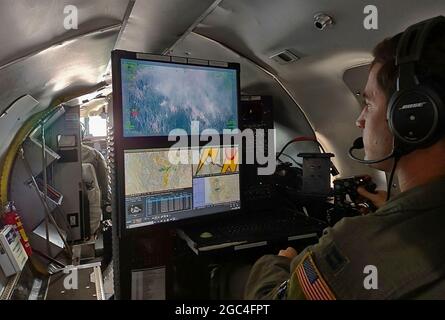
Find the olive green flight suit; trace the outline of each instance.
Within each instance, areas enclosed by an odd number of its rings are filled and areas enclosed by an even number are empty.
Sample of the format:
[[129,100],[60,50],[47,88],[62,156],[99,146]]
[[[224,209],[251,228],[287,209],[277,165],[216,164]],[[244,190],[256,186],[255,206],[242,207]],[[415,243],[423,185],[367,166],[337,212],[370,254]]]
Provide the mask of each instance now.
[[[377,211],[368,215],[342,219],[334,227],[326,229],[316,245],[310,246],[292,260],[285,257],[267,255],[258,260],[252,268],[245,290],[245,298],[250,299],[339,299],[445,299],[445,175],[425,185],[416,187],[398,195]],[[301,275],[304,268],[313,279]],[[314,282],[314,273],[319,282]],[[322,291],[328,294],[316,294]]]

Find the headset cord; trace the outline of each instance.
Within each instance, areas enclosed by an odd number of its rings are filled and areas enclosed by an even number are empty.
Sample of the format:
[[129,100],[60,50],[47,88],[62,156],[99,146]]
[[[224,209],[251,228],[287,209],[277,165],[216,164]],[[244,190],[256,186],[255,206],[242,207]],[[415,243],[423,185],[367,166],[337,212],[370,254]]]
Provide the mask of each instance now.
[[399,156],[395,156],[394,158],[394,162],[390,175],[387,188],[387,194],[386,201],[389,201],[391,193],[392,186],[393,180],[398,162],[400,158]]

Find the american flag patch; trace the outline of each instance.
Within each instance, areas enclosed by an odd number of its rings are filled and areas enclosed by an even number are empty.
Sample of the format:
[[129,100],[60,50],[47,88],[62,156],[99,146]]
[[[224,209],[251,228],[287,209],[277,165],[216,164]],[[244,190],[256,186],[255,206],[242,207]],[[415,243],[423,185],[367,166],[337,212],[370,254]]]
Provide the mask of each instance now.
[[334,300],[336,299],[334,295],[322,277],[315,264],[313,260],[310,252],[308,252],[303,258],[295,270],[296,275],[307,300]]

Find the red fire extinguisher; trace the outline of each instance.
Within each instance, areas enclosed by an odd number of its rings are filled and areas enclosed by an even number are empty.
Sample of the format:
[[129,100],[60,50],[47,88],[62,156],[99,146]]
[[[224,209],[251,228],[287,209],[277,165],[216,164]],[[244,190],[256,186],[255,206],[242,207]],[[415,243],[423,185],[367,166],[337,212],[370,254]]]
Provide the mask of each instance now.
[[28,256],[32,256],[32,249],[29,242],[28,238],[22,224],[21,219],[14,204],[14,202],[10,201],[7,205],[5,209],[5,213],[3,217],[3,223],[5,224],[14,226],[15,230],[20,234],[21,242]]

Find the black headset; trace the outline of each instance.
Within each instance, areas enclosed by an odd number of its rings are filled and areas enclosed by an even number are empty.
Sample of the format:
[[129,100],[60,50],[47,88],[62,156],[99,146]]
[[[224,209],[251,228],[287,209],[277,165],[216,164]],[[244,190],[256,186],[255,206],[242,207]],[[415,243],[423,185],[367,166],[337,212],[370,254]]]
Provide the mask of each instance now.
[[416,73],[416,64],[421,61],[424,48],[432,29],[439,23],[445,23],[445,17],[440,16],[412,25],[402,34],[398,44],[396,58],[396,66],[398,67],[397,90],[392,96],[389,102],[387,114],[387,118],[389,126],[395,138],[394,146],[399,157],[416,149],[428,147],[438,141],[442,132],[441,123],[445,113],[444,102],[433,86],[433,84],[421,83]]
[[394,136],[394,146],[391,154],[381,159],[369,160],[363,160],[353,155],[353,150],[363,149],[363,141],[361,137],[355,140],[349,152],[351,158],[361,163],[368,164],[379,163],[394,157],[398,158],[414,150],[427,147],[435,143],[442,137],[444,132],[443,128],[445,120],[445,109],[444,102],[433,84],[421,83],[416,73],[416,65],[421,60],[425,44],[433,28],[440,23],[445,23],[445,17],[440,16],[420,22],[407,28],[402,34],[398,44],[395,63],[398,71],[396,92],[390,97],[387,113],[387,120],[391,131]]

